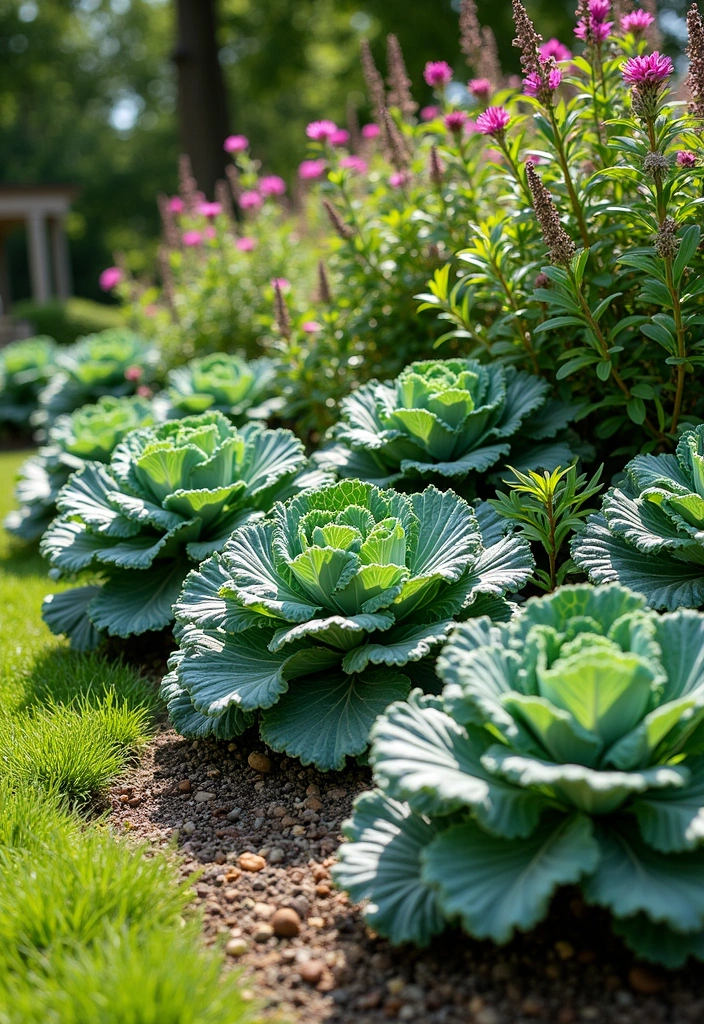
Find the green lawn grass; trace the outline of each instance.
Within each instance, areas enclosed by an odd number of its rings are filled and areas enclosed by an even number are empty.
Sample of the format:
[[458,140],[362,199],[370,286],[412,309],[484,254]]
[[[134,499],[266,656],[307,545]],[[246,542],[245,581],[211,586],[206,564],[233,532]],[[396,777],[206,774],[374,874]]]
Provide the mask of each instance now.
[[[1,533],[0,544],[0,924],[0,1024],[241,1024],[252,1019],[250,1005],[242,1000],[235,977],[220,979],[221,958],[201,948],[197,918],[184,923],[189,890],[177,882],[175,869],[163,855],[145,857],[113,836],[107,820],[79,816],[87,802],[124,770],[148,736],[156,698],[153,687],[133,669],[95,655],[74,654],[42,624],[40,610],[43,596],[57,589],[38,554]],[[12,481],[23,455],[0,454],[0,518],[12,507]]]

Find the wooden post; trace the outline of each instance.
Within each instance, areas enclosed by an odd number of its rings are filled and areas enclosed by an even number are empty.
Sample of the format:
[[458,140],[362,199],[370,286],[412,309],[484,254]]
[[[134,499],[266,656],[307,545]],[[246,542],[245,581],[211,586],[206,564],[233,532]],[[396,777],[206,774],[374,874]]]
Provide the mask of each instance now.
[[6,240],[6,235],[0,227],[0,315],[6,315],[10,310],[12,299],[10,281],[9,265]]
[[51,286],[50,267],[45,218],[43,214],[32,212],[28,218],[28,234],[30,273],[33,297],[36,302],[45,303],[51,298]]
[[71,296],[71,276],[70,257],[63,219],[58,216],[51,219],[50,224],[52,255],[54,274],[54,281],[56,294],[59,299],[66,300]]

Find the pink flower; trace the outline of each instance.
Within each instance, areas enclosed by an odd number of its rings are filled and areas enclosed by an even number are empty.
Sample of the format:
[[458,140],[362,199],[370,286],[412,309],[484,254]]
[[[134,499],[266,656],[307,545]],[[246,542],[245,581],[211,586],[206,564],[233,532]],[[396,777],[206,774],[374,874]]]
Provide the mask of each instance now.
[[319,178],[325,173],[326,167],[326,162],[321,159],[316,159],[312,160],[304,160],[299,166],[298,171],[299,177],[303,180],[310,180]]
[[691,168],[695,166],[697,162],[697,158],[695,153],[690,151],[678,151],[676,157],[676,162],[679,167],[686,168]]
[[430,105],[420,109],[420,119],[425,122],[434,120],[440,114],[440,109],[438,106]]
[[540,46],[540,56],[545,59],[552,57],[557,61],[567,60],[571,58],[572,54],[568,47],[556,38],[551,38]]
[[350,138],[350,134],[348,130],[344,129],[337,129],[330,137],[329,142],[334,146],[342,146],[347,144]]
[[403,171],[396,171],[389,178],[389,185],[395,189],[400,189],[407,183],[408,179],[407,173]]
[[673,63],[670,57],[655,51],[651,54],[629,58],[621,67],[623,79],[629,85],[637,86],[647,83],[662,83],[673,73],[674,69]]
[[113,266],[103,270],[99,277],[99,287],[104,291],[110,291],[120,283],[123,277],[122,269]]
[[277,289],[283,293],[290,291],[291,285],[287,278],[275,278],[270,281],[272,288]]
[[482,78],[470,80],[467,87],[469,92],[478,99],[486,99],[491,94],[492,88],[491,82],[488,79]]
[[249,141],[244,135],[233,135],[226,138],[223,145],[224,150],[229,153],[236,153],[245,151],[249,145]]
[[249,236],[244,236],[237,239],[235,243],[235,246],[238,251],[245,252],[252,251],[256,245],[256,239]]
[[431,61],[425,64],[423,75],[426,83],[432,88],[444,87],[452,81],[453,75],[452,69],[446,61]]
[[611,10],[611,0],[589,0],[589,10],[592,20],[600,23],[605,21]]
[[444,124],[447,130],[453,134],[461,134],[468,119],[468,115],[463,111],[457,110],[449,112],[444,118]]
[[184,208],[184,204],[182,199],[178,196],[174,196],[169,198],[168,203],[168,207],[169,211],[175,214],[179,214],[183,212]]
[[369,123],[361,127],[361,136],[365,139],[370,140],[378,137],[380,133],[380,129],[378,125],[374,123]]
[[486,135],[502,135],[510,121],[510,116],[507,110],[502,107],[490,107],[476,118],[476,126],[479,132]]
[[368,164],[363,158],[353,155],[340,158],[339,166],[357,173],[364,174],[368,169]]
[[306,136],[314,141],[324,142],[331,141],[332,137],[339,131],[334,122],[327,120],[322,120],[309,123],[306,128]]
[[621,18],[620,22],[621,28],[626,32],[630,32],[637,36],[647,29],[655,20],[652,14],[642,9],[637,9]]
[[125,368],[124,375],[125,379],[129,381],[136,381],[142,378],[143,372],[142,366],[132,365]]
[[238,201],[240,208],[244,210],[258,208],[262,205],[262,198],[258,191],[252,190],[245,190],[240,195]]
[[542,89],[546,88],[551,91],[555,91],[561,83],[562,77],[561,71],[557,68],[553,68],[548,75],[547,83],[544,84],[540,75],[536,72],[531,72],[526,78],[523,83],[524,91],[526,95],[535,97],[539,95]]
[[215,217],[222,213],[222,205],[218,202],[201,202],[198,206],[198,211],[202,216],[211,217]]
[[205,228],[204,235],[207,239],[212,239],[216,237],[217,233],[215,227],[210,225]]
[[305,333],[315,333],[322,330],[322,325],[316,321],[306,321],[302,323],[301,328]]
[[286,185],[283,179],[276,175],[269,175],[261,178],[259,182],[259,191],[262,196],[279,196],[285,194],[286,190]]
[[598,22],[592,18],[589,31],[584,19],[580,19],[574,31],[575,36],[586,43],[589,32],[596,42],[600,43],[605,41],[609,36],[613,27],[613,22]]
[[153,391],[149,386],[145,385],[139,385],[136,390],[136,394],[144,398],[149,398],[153,397]]
[[201,245],[203,240],[201,232],[196,230],[188,230],[182,234],[182,241],[185,246],[190,247],[195,247]]

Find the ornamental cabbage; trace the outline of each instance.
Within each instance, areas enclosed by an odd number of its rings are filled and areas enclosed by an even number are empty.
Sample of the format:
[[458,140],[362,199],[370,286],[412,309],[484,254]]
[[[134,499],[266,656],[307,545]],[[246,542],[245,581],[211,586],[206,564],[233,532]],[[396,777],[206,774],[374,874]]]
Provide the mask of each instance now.
[[114,450],[108,466],[89,461],[70,478],[57,497],[58,516],[45,533],[40,548],[59,578],[89,569],[100,574],[103,584],[89,585],[47,597],[42,615],[53,632],[66,634],[79,650],[95,645],[104,633],[124,637],[164,628],[173,622],[172,607],[192,566],[223,547],[232,530],[269,510],[276,499],[290,496],[303,487],[319,485],[324,479],[319,472],[305,473],[306,460],[301,442],[288,430],[268,430],[256,423],[237,430],[221,413],[212,412],[130,432]]
[[70,412],[105,395],[119,397],[136,392],[138,386],[151,382],[159,356],[157,350],[137,334],[125,328],[110,328],[99,333],[90,335],[61,350],[56,360],[58,371],[39,397],[40,406],[35,421],[41,426],[51,425],[58,415]]
[[704,605],[704,424],[682,434],[675,454],[639,455],[626,465],[624,483],[610,489],[604,497],[601,513],[587,519],[586,531],[572,540],[572,559],[597,583],[617,581],[644,594],[652,607],[670,610]]
[[150,401],[138,396],[115,398],[106,395],[95,404],[84,406],[69,415],[59,416],[49,431],[48,444],[27,460],[20,469],[15,494],[20,506],[6,517],[4,525],[7,530],[25,541],[33,541],[40,538],[56,514],[56,502],[59,491],[67,483],[71,473],[88,461],[108,462],[114,448],[128,432],[139,427],[151,425],[154,421]]
[[561,885],[579,885],[587,902],[610,909],[615,930],[638,955],[678,967],[691,955],[704,959],[704,615],[686,609],[660,617],[647,609],[644,597],[615,584],[596,589],[587,584],[561,588],[549,596],[531,599],[510,623],[494,625],[485,618],[459,625],[438,659],[438,671],[446,685],[440,698],[412,694],[409,702],[393,704],[372,729],[372,759],[377,790],[360,795],[345,830],[352,842],[342,846],[335,879],[357,899],[369,899],[365,912],[369,924],[393,941],[426,945],[432,936],[458,921],[471,936],[505,944],[517,930],[527,931],[546,916],[553,893]]
[[29,428],[31,416],[36,410],[39,394],[55,370],[55,362],[57,347],[55,341],[47,336],[39,336],[29,339],[10,343],[0,351],[0,421],[24,428]]
[[486,612],[504,618],[512,612],[504,593],[519,589],[530,576],[533,565],[529,547],[523,539],[502,535],[502,525],[488,507],[481,510],[481,521],[470,506],[452,492],[443,493],[432,487],[410,497],[357,481],[345,481],[276,505],[268,520],[239,528],[220,553],[190,574],[175,610],[181,641],[162,688],[175,728],[184,735],[228,738],[243,731],[260,711],[261,737],[269,746],[323,770],[342,769],[346,758],[364,753],[373,719],[392,701],[406,697],[413,679],[427,687],[437,686],[433,655],[457,620]]
[[564,437],[556,437],[567,425],[575,410],[561,402],[548,401],[548,383],[539,377],[497,364],[483,365],[469,358],[418,362],[408,365],[393,382],[370,381],[341,401],[341,422],[329,432],[336,443],[316,455],[316,463],[344,477],[357,477],[383,487],[403,481],[408,489],[418,489],[431,480],[441,488],[467,481],[463,486],[475,495],[478,477],[500,461],[509,461],[518,470],[541,468],[551,470],[574,461],[576,453]]
[[271,397],[276,375],[275,364],[266,358],[248,361],[236,355],[216,353],[192,361],[171,371],[168,376],[167,404],[165,418],[176,418],[216,409],[239,425],[253,419],[267,419],[281,406],[281,400]]

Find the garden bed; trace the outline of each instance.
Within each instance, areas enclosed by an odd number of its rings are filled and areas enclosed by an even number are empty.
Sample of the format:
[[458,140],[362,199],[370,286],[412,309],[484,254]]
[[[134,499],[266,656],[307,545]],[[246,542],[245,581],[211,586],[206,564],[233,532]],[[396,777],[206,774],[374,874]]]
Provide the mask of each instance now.
[[[560,893],[545,924],[501,949],[452,931],[423,951],[407,946],[396,949],[366,930],[354,906],[330,884],[329,871],[354,796],[369,784],[369,771],[355,767],[340,773],[320,773],[289,759],[266,753],[254,734],[247,734],[234,744],[185,740],[164,726],[146,752],[140,767],[111,791],[112,820],[119,832],[162,848],[177,842],[185,877],[197,872],[196,902],[203,911],[206,941],[229,943],[228,963],[245,965],[252,992],[268,1004],[268,1015],[295,1021],[370,1024],[393,1020],[448,1024],[566,1024],[592,1020],[604,1024],[683,1024],[703,1018],[704,994],[697,968],[668,973],[636,961],[611,933],[608,915],[584,905],[573,890]],[[294,908],[300,919],[300,933],[292,939],[272,935],[272,914],[280,907]],[[240,869],[242,853],[261,855],[265,864],[258,872]],[[250,756],[264,768],[268,759],[269,771],[256,771],[247,764]]]

